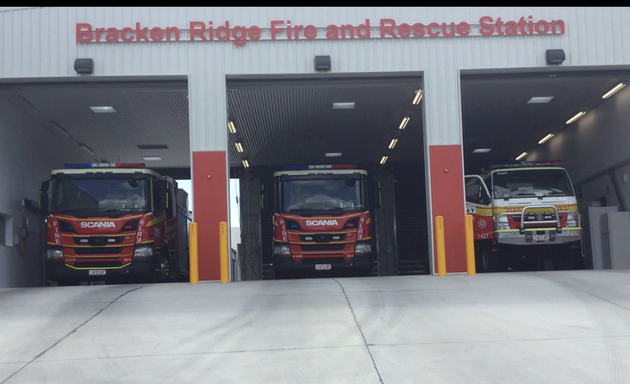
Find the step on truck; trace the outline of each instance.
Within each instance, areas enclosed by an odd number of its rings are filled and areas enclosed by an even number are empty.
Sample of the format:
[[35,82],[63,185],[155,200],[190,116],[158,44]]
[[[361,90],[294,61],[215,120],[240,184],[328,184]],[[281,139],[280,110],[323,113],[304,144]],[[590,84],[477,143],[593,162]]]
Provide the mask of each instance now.
[[52,171],[51,179],[40,184],[40,207],[46,214],[46,232],[45,271],[47,280],[62,285],[76,285],[83,281],[103,280],[108,281],[117,281],[121,280],[162,282],[179,280],[188,274],[188,225],[190,217],[187,205],[187,192],[178,188],[175,180],[148,169],[141,163],[74,163]]
[[581,243],[582,228],[578,205],[574,189],[568,174],[558,161],[549,162],[528,162],[494,165],[486,172],[480,175],[465,175],[466,213],[473,216],[476,262],[481,271],[504,271],[523,263],[543,269],[549,260],[555,269],[577,269],[583,266]]
[[374,260],[371,231],[371,216],[368,204],[367,171],[344,165],[313,166],[294,167],[290,170],[274,172],[275,195],[273,223],[274,227],[273,258],[273,268],[276,278],[288,277],[295,271],[314,271],[345,270],[360,275],[372,274]]

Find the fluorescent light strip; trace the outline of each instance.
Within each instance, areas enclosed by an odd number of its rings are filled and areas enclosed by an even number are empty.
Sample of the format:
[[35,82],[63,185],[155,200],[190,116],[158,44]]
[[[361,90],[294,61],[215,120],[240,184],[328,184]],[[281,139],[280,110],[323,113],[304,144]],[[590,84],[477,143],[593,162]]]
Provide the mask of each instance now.
[[342,155],[342,153],[325,153],[325,157],[341,157]]
[[96,113],[114,113],[116,112],[114,108],[110,106],[95,106],[93,107],[89,107]]
[[474,150],[473,149],[473,153],[487,153],[491,151],[491,149],[489,148],[479,148]]
[[353,109],[355,105],[355,102],[334,102],[333,105],[333,109]]
[[245,168],[249,167],[249,163],[248,160],[243,160],[242,162]]
[[235,145],[238,152],[241,153],[243,152],[243,147],[241,143],[240,142],[236,142]]
[[538,142],[538,144],[542,144],[544,143],[553,137],[554,137],[554,134],[551,133],[547,135]]
[[566,122],[567,126],[568,125],[574,122],[578,119],[585,115],[586,112],[582,111],[581,111],[574,116],[568,120]]
[[542,96],[538,97],[533,97],[527,102],[528,104],[547,103],[552,99],[553,99],[553,96]]
[[620,83],[602,96],[603,99],[607,99],[608,98],[626,86],[624,83]]
[[410,119],[409,117],[404,117],[399,127],[400,130],[405,129],[406,126]]
[[389,145],[389,149],[393,149],[397,143],[398,139],[392,139]]
[[380,162],[380,164],[385,164],[388,159],[388,156],[383,156]]
[[525,152],[521,153],[518,157],[517,156],[515,160],[517,160],[517,161],[522,159],[523,158],[528,155],[528,152]]
[[228,124],[229,131],[233,134],[237,133],[236,132],[236,129],[234,123],[231,121],[229,121]]
[[416,90],[415,93],[416,93],[414,98],[411,104],[418,105],[422,99],[423,95],[423,94],[422,90],[418,89],[420,90]]
[[146,161],[160,161],[162,160],[161,156],[157,155],[159,156],[143,156],[143,159]]

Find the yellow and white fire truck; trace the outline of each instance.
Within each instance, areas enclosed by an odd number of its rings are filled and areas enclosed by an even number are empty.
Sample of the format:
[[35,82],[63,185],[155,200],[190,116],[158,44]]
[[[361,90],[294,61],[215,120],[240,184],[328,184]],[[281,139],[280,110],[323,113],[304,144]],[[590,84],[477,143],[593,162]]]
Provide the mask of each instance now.
[[555,269],[577,269],[582,267],[581,236],[582,232],[580,216],[575,192],[567,171],[556,161],[548,162],[527,162],[496,165],[482,175],[465,175],[466,213],[473,216],[476,261],[482,272],[502,271],[524,262],[536,262],[539,269],[544,268],[546,259],[552,261]]

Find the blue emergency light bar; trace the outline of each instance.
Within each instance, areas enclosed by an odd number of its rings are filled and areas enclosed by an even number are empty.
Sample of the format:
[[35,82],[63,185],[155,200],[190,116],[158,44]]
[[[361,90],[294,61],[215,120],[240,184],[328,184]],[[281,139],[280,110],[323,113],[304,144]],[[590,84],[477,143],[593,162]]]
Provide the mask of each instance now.
[[348,164],[330,164],[326,165],[296,165],[286,166],[282,169],[287,170],[297,170],[330,169],[356,169],[358,165]]
[[66,168],[76,169],[89,168],[145,168],[145,163],[65,163],[64,166]]

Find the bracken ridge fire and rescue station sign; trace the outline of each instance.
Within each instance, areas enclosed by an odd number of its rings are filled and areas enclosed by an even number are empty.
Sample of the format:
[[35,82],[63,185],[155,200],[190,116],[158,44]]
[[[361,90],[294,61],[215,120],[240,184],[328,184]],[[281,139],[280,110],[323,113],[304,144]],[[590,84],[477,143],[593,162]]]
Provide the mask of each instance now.
[[144,26],[138,21],[135,25],[121,28],[111,27],[95,27],[88,23],[76,23],[76,43],[120,43],[143,42],[216,41],[228,41],[237,46],[243,46],[248,41],[271,40],[305,40],[326,39],[330,40],[349,39],[424,38],[444,37],[541,35],[566,33],[564,20],[534,20],[532,16],[521,17],[517,20],[504,20],[500,17],[482,16],[476,25],[465,22],[398,23],[392,19],[380,19],[377,23],[367,20],[362,24],[329,25],[325,27],[317,27],[313,25],[304,25],[293,23],[289,20],[273,20],[268,27],[232,25],[228,20],[219,25],[212,22],[191,21],[185,29],[176,26],[162,27],[152,27]]

